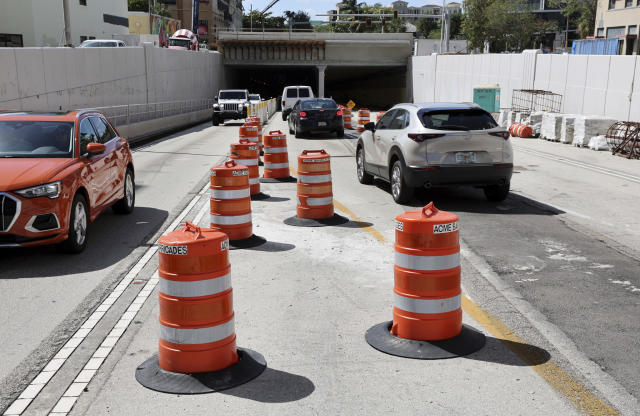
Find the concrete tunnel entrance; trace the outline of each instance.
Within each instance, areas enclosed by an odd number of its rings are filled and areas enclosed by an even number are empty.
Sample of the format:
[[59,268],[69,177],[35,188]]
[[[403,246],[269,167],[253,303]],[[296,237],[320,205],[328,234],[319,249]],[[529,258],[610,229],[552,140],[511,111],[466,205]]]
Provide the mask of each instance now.
[[331,97],[339,104],[346,104],[350,99],[356,103],[356,108],[365,107],[375,110],[385,110],[397,103],[407,101],[407,66],[387,67],[327,66],[323,71],[314,66],[306,66],[294,67],[255,66],[235,67],[227,67],[227,77],[229,88],[246,88],[252,93],[259,93],[262,98],[280,97],[284,87],[290,85],[310,85],[317,97],[319,93],[319,78],[324,71],[324,97]]

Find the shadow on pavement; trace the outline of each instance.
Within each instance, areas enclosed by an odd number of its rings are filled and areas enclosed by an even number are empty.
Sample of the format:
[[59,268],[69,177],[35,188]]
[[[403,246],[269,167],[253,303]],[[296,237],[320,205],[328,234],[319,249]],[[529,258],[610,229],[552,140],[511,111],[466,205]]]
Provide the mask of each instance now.
[[312,394],[315,389],[313,382],[306,377],[274,369],[267,367],[263,373],[259,377],[248,383],[238,387],[222,391],[219,393],[256,401],[264,403],[285,403],[300,400]]
[[[412,207],[422,207],[432,201],[438,209],[455,212],[461,212],[487,214],[537,215],[556,215],[564,213],[564,211],[515,193],[510,193],[506,200],[499,202],[493,202],[486,199],[482,189],[474,188],[470,186],[461,186],[459,187],[427,189],[417,189],[412,200],[405,205]],[[388,193],[391,199],[391,189],[389,183],[380,179],[376,179],[373,185]]]
[[544,349],[530,344],[523,343],[500,339],[487,335],[485,347],[477,352],[463,358],[514,366],[534,366],[543,364],[549,361],[551,357],[550,353]]
[[126,257],[136,248],[145,243],[153,236],[166,220],[168,215],[167,211],[146,207],[136,207],[132,214],[123,216],[113,214],[109,208],[88,226],[88,245],[84,252],[77,255],[73,255],[62,252],[57,246],[48,246],[4,249],[0,250],[0,263],[2,267],[0,271],[0,279],[13,279],[47,277],[61,276],[101,270],[113,265]]
[[259,246],[250,249],[257,251],[272,252],[279,252],[288,251],[294,249],[296,246],[292,244],[267,241],[267,242]]
[[271,196],[268,198],[263,200],[266,202],[282,202],[290,200],[290,198],[286,197],[277,197]]

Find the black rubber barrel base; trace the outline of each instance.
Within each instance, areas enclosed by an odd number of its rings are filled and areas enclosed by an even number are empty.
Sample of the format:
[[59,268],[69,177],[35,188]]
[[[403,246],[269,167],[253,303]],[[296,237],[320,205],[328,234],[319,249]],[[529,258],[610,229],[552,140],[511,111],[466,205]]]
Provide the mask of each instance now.
[[335,226],[345,224],[349,222],[348,218],[342,216],[334,213],[333,217],[328,218],[324,219],[312,219],[300,218],[296,216],[288,218],[284,220],[284,224],[292,226],[305,227],[314,227]]
[[[264,164],[262,160],[259,160],[258,166],[264,166]],[[262,154],[261,155],[262,157]]]
[[264,238],[254,234],[250,237],[245,239],[239,240],[229,240],[229,247],[231,250],[240,249],[247,249],[256,247],[266,243],[268,241]]
[[263,183],[290,183],[297,182],[297,178],[290,176],[286,177],[280,178],[260,178],[260,182]]
[[220,391],[232,388],[246,383],[259,376],[265,369],[267,365],[266,361],[262,355],[254,351],[247,349],[238,348],[239,361],[225,369],[212,372],[187,374],[170,372],[162,369],[159,365],[157,354],[150,358],[137,367],[135,375],[137,381],[146,388],[160,392],[176,394],[200,394]]
[[479,350],[484,347],[486,340],[485,335],[473,328],[463,324],[461,333],[457,336],[450,339],[439,341],[421,341],[405,339],[394,336],[390,332],[392,321],[388,321],[376,325],[372,327],[366,332],[365,337],[366,341],[374,348],[387,354],[401,357],[424,360],[453,358],[468,355]]
[[252,201],[256,201],[265,200],[270,198],[270,195],[266,194],[262,192],[259,192],[259,193],[251,195],[251,199]]

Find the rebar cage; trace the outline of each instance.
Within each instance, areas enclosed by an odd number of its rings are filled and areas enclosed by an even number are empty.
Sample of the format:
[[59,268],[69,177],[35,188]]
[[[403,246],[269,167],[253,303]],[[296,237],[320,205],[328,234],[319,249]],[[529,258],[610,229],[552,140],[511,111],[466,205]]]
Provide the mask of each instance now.
[[561,109],[563,96],[550,91],[540,90],[534,90],[519,89],[513,90],[511,110],[520,112],[525,111],[529,112],[534,111],[543,111],[559,113]]
[[636,122],[628,122],[620,121],[611,125],[606,134],[606,139],[613,154],[626,157],[630,159],[640,159],[640,123]]

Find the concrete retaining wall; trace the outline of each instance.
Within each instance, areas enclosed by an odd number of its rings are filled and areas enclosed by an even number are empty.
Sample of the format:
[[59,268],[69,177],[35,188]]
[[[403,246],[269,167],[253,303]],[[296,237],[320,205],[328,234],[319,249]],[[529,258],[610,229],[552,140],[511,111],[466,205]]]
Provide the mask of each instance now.
[[511,108],[512,89],[541,89],[563,95],[562,113],[604,116],[620,120],[640,121],[640,56],[550,55],[527,52],[522,54],[444,55],[420,56],[412,57],[412,89],[414,102],[462,101],[473,101],[473,87],[482,84],[499,84],[501,88],[501,108]]
[[183,128],[203,122],[211,120],[212,110],[202,110],[194,112],[170,116],[121,126],[117,128],[121,136],[126,138],[131,142],[135,143],[137,141],[143,140],[149,137],[163,134],[175,130]]
[[0,108],[22,110],[66,110],[79,108],[148,103],[203,98],[213,98],[224,84],[224,73],[221,53],[208,51],[198,52],[165,49],[146,45],[142,47],[106,48],[0,48]]

